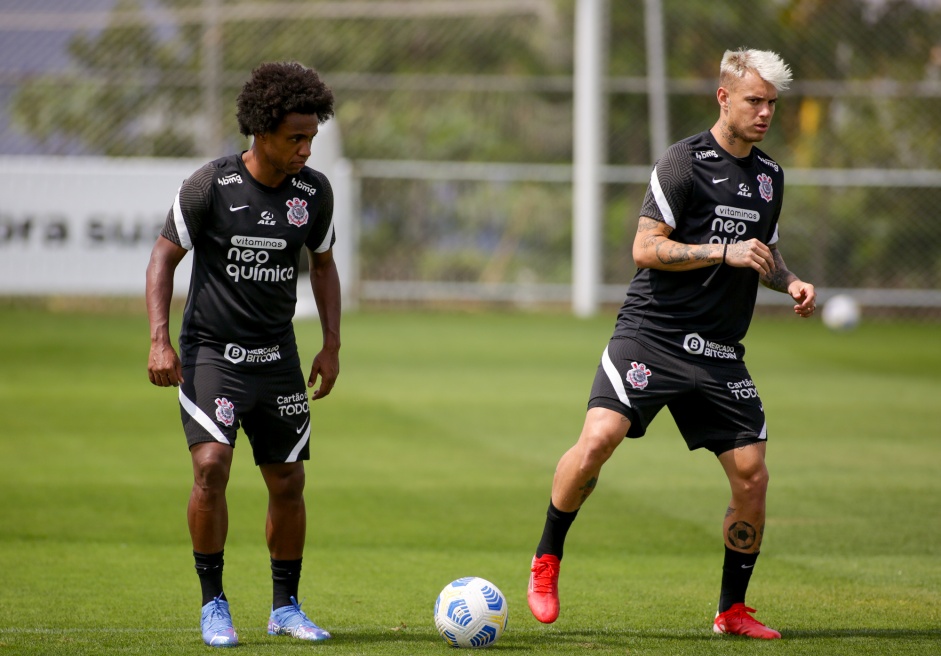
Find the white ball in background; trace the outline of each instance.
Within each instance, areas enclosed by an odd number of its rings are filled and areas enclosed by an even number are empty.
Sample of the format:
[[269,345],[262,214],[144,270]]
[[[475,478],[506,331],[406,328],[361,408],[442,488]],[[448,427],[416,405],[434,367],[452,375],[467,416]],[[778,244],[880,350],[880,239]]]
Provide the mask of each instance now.
[[832,297],[825,302],[822,312],[822,321],[830,329],[836,331],[846,331],[854,329],[859,323],[861,318],[861,309],[858,303],[850,296],[846,294],[839,294]]

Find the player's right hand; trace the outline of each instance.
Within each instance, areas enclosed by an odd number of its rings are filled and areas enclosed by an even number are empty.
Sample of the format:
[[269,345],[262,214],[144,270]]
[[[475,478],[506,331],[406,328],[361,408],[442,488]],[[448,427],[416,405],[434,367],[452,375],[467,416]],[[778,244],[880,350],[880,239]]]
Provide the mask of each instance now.
[[151,345],[148,366],[148,373],[150,381],[153,385],[164,387],[178,387],[183,381],[181,361],[171,345]]
[[769,276],[775,269],[774,258],[770,248],[755,238],[746,241],[729,243],[726,253],[725,260],[730,266],[755,269],[761,276]]

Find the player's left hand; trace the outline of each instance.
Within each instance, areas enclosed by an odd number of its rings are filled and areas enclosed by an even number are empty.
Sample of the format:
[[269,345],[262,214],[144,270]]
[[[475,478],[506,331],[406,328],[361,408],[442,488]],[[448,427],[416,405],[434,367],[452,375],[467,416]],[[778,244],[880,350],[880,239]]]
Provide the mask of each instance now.
[[311,400],[316,400],[328,396],[334,386],[339,374],[339,359],[338,352],[324,349],[315,356],[308,381],[308,387],[311,388],[315,386],[318,376],[321,378],[320,385],[311,395]]
[[788,292],[797,303],[794,307],[795,313],[802,318],[808,318],[814,314],[816,307],[816,293],[813,285],[799,280],[794,280],[788,287]]

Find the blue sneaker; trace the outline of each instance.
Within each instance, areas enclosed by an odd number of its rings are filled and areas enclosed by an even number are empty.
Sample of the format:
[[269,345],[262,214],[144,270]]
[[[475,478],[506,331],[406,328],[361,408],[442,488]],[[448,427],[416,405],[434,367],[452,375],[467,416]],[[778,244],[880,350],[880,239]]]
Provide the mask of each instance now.
[[203,640],[208,645],[214,647],[233,647],[238,645],[238,638],[232,622],[228,602],[217,597],[202,607],[201,620],[201,627]]
[[301,609],[301,606],[292,595],[291,605],[273,610],[269,618],[268,635],[290,635],[301,640],[319,641],[331,638],[330,633],[322,629],[312,622]]

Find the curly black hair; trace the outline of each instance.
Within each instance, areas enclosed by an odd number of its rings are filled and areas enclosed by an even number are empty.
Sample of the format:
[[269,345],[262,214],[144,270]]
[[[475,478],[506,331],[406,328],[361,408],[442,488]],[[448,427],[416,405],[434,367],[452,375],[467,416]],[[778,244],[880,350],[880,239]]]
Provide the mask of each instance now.
[[317,72],[295,61],[264,63],[253,70],[250,79],[245,83],[237,100],[237,118],[241,134],[248,136],[275,132],[284,118],[288,113],[316,114],[322,124],[334,115],[334,100],[332,92],[320,78]]

